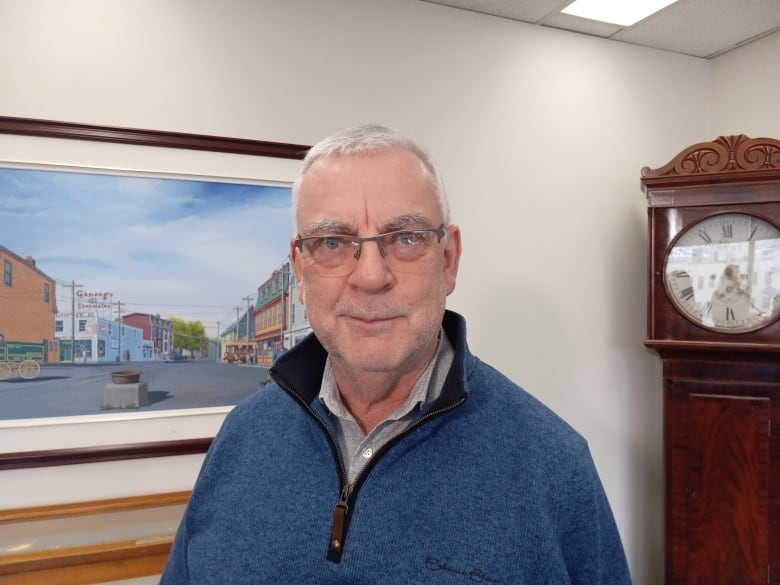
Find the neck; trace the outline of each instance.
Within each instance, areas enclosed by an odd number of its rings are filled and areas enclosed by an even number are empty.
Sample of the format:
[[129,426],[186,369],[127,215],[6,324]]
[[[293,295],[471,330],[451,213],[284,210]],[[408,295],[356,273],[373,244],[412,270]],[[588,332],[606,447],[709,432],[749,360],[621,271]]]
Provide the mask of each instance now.
[[363,431],[367,434],[388,417],[393,412],[406,401],[413,389],[415,384],[427,366],[430,360],[426,360],[421,366],[399,376],[396,372],[351,372],[340,367],[338,363],[332,363],[332,373],[339,390],[342,400]]

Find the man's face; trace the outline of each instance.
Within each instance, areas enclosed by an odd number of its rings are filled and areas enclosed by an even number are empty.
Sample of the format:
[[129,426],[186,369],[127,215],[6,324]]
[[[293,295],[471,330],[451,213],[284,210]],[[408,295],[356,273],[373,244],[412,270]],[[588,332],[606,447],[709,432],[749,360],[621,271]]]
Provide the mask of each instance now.
[[[314,265],[310,255],[291,244],[291,256],[301,300],[305,304],[313,330],[331,356],[334,366],[348,372],[397,372],[399,376],[427,364],[435,347],[447,296],[454,290],[460,254],[460,234],[457,226],[450,226],[440,243],[434,238],[426,257],[407,271],[393,270],[374,241],[364,242],[358,260],[346,276],[326,276]],[[366,237],[401,229],[439,228],[444,219],[429,175],[416,157],[406,151],[388,149],[366,154],[330,157],[316,161],[307,172],[300,186],[300,196],[296,219],[301,236],[334,234]]]

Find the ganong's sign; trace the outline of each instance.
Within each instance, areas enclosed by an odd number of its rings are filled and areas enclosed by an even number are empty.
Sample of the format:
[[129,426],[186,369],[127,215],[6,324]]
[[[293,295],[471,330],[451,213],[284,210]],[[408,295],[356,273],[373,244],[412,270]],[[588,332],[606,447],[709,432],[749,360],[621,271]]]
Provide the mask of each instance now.
[[78,290],[76,292],[77,302],[76,302],[78,310],[87,310],[108,309],[112,309],[111,301],[113,293],[108,291],[102,292],[93,292]]

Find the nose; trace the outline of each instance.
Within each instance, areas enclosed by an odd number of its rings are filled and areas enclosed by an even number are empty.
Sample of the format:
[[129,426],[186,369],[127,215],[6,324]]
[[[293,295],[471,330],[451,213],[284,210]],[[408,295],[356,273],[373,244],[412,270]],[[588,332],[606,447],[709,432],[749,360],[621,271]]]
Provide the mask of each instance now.
[[393,275],[385,258],[386,253],[377,239],[363,241],[356,257],[356,263],[348,278],[352,285],[363,289],[377,291],[385,288],[393,281]]

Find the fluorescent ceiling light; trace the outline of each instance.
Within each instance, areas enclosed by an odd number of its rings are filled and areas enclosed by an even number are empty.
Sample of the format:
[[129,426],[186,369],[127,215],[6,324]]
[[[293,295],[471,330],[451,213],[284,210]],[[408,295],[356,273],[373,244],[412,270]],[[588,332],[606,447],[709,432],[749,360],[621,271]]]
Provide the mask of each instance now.
[[631,25],[675,2],[677,0],[576,0],[560,12],[575,16],[626,26]]

